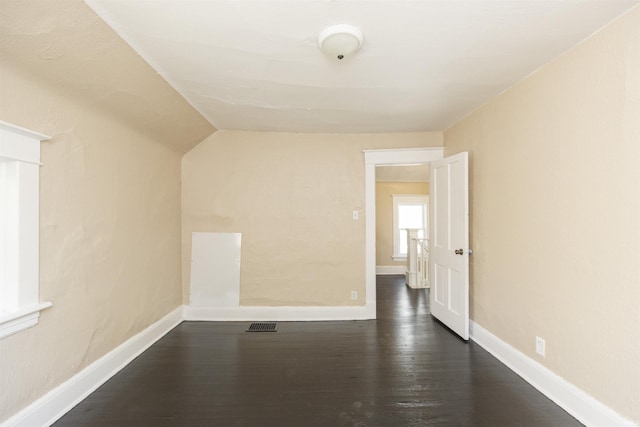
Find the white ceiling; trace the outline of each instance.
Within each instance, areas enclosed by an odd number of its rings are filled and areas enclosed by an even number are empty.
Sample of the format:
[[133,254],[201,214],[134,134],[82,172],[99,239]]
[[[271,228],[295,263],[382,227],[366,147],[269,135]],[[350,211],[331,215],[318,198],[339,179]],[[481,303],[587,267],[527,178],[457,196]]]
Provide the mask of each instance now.
[[[638,4],[637,0],[317,0],[85,0],[88,4],[197,109],[218,129],[229,129],[298,132],[395,132],[444,130],[493,97],[578,43],[628,9]],[[325,55],[317,48],[317,37],[324,28],[334,24],[352,24],[364,32],[364,45],[356,55],[342,61]]]

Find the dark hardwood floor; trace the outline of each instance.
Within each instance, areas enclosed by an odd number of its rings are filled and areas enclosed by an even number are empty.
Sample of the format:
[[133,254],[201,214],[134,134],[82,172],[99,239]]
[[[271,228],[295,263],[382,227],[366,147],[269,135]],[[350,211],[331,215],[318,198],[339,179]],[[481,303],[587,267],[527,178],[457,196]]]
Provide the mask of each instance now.
[[249,322],[183,322],[53,425],[57,427],[84,426],[261,426],[346,426],[353,427],[394,426],[581,426],[578,422],[473,342],[464,343],[430,317],[427,290],[410,290],[399,276],[378,276],[378,321],[280,322],[276,333],[246,333]]

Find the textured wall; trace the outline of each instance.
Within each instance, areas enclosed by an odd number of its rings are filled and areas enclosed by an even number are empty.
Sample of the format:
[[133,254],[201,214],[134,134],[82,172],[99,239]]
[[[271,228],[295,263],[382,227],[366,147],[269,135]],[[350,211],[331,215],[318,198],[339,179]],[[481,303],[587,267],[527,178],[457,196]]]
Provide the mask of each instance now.
[[199,114],[154,70],[81,0],[31,0],[2,0],[0,18],[0,52],[3,64],[8,64],[30,79],[39,81],[55,89],[57,93],[67,99],[74,98],[83,105],[110,116],[127,126],[132,127],[177,152],[185,153],[216,130]]
[[[303,134],[226,131],[218,131],[184,156],[182,172],[183,184],[183,275],[184,301],[188,303],[191,241],[192,231],[242,232],[241,305],[275,306],[282,305],[305,306],[329,306],[354,305],[350,298],[350,290],[357,290],[359,298],[355,305],[365,304],[365,281],[364,162],[363,149],[442,146],[442,133],[377,134],[365,135]],[[352,220],[352,210],[360,211],[360,220]]]
[[53,137],[42,145],[40,192],[40,301],[51,301],[54,306],[42,312],[39,325],[0,340],[0,421],[4,420],[154,322],[181,304],[180,263],[180,152],[186,151],[214,129],[80,1],[64,0],[53,2],[3,1],[1,14],[0,119]]
[[[640,422],[640,206],[640,8],[636,8],[445,132],[445,153],[471,152],[472,244],[471,308],[474,321],[633,421]],[[546,339],[546,359],[537,355],[533,348],[536,335]]]
[[6,67],[2,69],[0,119],[53,136],[51,141],[43,143],[40,191],[40,300],[53,302],[53,307],[42,312],[40,323],[35,327],[0,340],[0,420],[9,416],[168,313],[180,304],[180,155],[85,105],[76,104],[36,82],[26,81]]
[[407,262],[393,261],[393,200],[392,195],[397,194],[429,194],[429,183],[415,182],[376,182],[376,266],[403,265]]

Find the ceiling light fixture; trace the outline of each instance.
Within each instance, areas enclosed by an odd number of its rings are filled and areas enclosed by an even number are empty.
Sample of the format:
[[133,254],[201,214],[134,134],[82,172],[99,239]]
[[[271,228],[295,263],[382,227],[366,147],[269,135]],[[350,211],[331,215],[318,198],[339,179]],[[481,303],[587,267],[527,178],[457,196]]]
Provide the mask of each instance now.
[[330,56],[338,58],[340,60],[353,54],[362,46],[363,40],[363,33],[353,26],[340,24],[328,27],[322,31],[318,39],[318,44],[321,50]]

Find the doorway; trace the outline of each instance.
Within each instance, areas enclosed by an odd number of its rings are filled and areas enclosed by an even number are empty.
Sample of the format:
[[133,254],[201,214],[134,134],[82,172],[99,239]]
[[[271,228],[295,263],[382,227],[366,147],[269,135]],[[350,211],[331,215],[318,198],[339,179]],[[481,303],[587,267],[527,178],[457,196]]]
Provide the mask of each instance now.
[[366,235],[365,239],[366,251],[365,265],[366,301],[366,308],[368,316],[372,319],[376,318],[376,210],[375,204],[376,172],[376,166],[396,166],[425,164],[437,160],[443,159],[443,147],[434,147],[431,148],[391,149],[385,150],[365,150],[365,201]]
[[415,229],[418,238],[427,238],[429,178],[429,164],[409,166],[376,166],[376,274],[404,274],[407,266],[408,248],[408,242],[407,229]]

